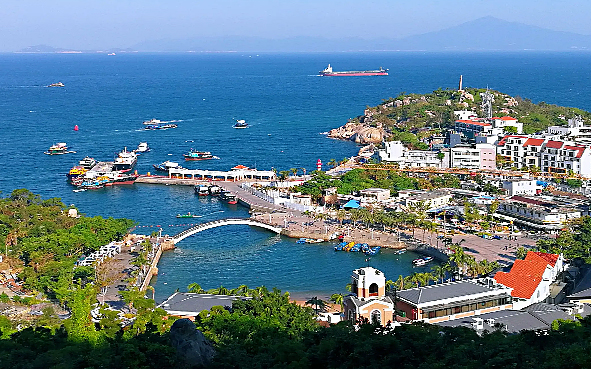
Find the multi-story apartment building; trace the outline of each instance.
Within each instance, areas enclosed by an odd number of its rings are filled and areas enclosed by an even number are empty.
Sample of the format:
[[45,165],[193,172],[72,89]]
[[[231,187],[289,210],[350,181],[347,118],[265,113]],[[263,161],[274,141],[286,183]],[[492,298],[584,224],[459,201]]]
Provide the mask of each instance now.
[[447,155],[445,152],[443,158],[438,157],[438,152],[433,151],[411,150],[405,147],[401,141],[390,141],[385,143],[385,149],[378,151],[381,160],[383,161],[397,163],[402,167],[406,168],[409,167],[432,167],[443,168],[447,167],[448,159],[446,161]]
[[450,162],[449,167],[454,168],[464,168],[473,170],[484,169],[496,169],[496,150],[494,146],[490,144],[477,144],[472,146],[464,145],[459,145],[450,149]]
[[591,148],[579,144],[566,141],[558,141],[545,138],[531,138],[526,136],[516,135],[507,135],[497,144],[497,153],[510,161],[511,166],[523,168],[539,167],[542,172],[559,173],[559,174],[572,172],[587,177],[591,176]]

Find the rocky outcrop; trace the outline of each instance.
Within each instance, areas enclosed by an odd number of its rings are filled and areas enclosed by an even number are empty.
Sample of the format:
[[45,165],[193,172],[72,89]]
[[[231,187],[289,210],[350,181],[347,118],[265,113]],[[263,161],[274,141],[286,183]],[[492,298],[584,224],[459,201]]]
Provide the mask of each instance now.
[[204,337],[203,333],[196,328],[194,323],[188,319],[180,319],[174,322],[170,330],[170,335],[171,345],[176,349],[177,353],[183,364],[182,368],[199,368],[208,365],[215,355],[215,350],[210,342]]
[[328,132],[328,137],[339,139],[351,140],[361,144],[369,144],[371,143],[378,144],[382,142],[386,136],[386,132],[381,126],[373,127],[363,123],[354,123],[350,122],[342,126]]

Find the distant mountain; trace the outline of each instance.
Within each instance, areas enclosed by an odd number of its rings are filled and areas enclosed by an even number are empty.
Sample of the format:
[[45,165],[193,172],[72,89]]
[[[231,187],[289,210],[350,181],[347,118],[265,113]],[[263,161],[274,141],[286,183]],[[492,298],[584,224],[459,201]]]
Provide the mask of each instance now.
[[454,51],[468,51],[472,50],[485,51],[506,51],[529,50],[559,51],[580,50],[591,50],[591,36],[559,31],[555,31],[538,27],[515,22],[510,22],[492,17],[484,17],[439,31],[406,37],[393,42],[394,48],[398,50]]
[[19,50],[19,52],[26,53],[52,53],[61,52],[65,51],[65,49],[61,49],[46,45],[40,44],[41,45],[36,45],[27,47],[23,49]]
[[236,36],[226,37],[182,39],[167,39],[146,41],[131,47],[139,51],[156,52],[181,52],[186,51],[207,52],[226,51],[249,52],[315,52],[404,50],[405,51],[501,51],[534,50],[546,51],[591,50],[591,36],[567,32],[556,31],[514,22],[510,22],[492,17],[484,17],[438,31],[395,39],[384,38],[367,40],[359,38],[329,39],[318,37],[298,37],[274,40],[261,38]]
[[117,53],[133,52],[137,52],[133,49],[129,48],[121,49],[123,48],[115,48],[103,50],[84,50],[70,49],[56,48],[51,46],[40,44],[41,45],[30,46],[17,51],[19,53],[112,53],[119,52]]
[[45,45],[30,46],[19,51],[24,53],[113,52],[231,52],[329,52],[354,51],[514,51],[523,50],[556,51],[591,50],[591,36],[568,32],[556,31],[515,22],[511,22],[492,17],[484,17],[438,31],[415,35],[397,39],[391,38],[370,39],[350,38],[329,39],[320,37],[296,37],[280,39],[269,39],[256,37],[238,36],[150,40],[142,42],[125,49],[87,50],[73,50],[57,48]]

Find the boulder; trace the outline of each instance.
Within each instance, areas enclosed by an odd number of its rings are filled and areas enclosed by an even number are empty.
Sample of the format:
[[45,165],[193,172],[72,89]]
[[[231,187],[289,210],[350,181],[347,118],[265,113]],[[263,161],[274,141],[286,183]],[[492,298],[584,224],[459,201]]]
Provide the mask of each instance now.
[[170,335],[171,345],[176,349],[177,353],[184,365],[183,368],[197,368],[205,366],[209,364],[215,355],[215,350],[210,341],[205,338],[202,332],[197,329],[192,321],[188,319],[180,319],[174,322],[170,330]]

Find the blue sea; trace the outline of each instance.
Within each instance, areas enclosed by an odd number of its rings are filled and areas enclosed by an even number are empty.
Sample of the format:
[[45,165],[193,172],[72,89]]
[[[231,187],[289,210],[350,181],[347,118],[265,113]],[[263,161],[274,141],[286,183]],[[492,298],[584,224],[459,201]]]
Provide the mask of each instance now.
[[[220,203],[216,199],[195,197],[191,187],[143,185],[139,184],[77,193],[66,182],[65,173],[86,155],[107,161],[125,147],[133,149],[142,141],[148,142],[153,151],[140,156],[136,169],[142,174],[152,170],[152,165],[167,160],[182,162],[182,154],[192,148],[211,152],[221,159],[213,161],[183,163],[186,167],[225,170],[239,164],[264,169],[314,168],[317,160],[343,159],[358,151],[355,143],[332,140],[321,134],[362,113],[364,109],[403,92],[425,93],[440,88],[456,88],[460,74],[464,79],[464,86],[487,87],[533,100],[591,110],[591,53],[523,53],[447,53],[173,54],[0,54],[0,110],[2,121],[0,133],[0,190],[5,197],[15,188],[26,188],[45,197],[61,197],[66,204],[74,204],[85,214],[132,218],[140,224],[138,231],[150,232],[162,226],[164,233],[173,234],[185,228],[186,219],[175,219],[176,214],[190,211],[204,216],[199,221],[249,215],[245,208]],[[229,226],[203,232],[178,244],[177,250],[165,253],[159,266],[160,274],[153,280],[157,300],[162,300],[177,289],[184,290],[189,283],[196,282],[207,288],[223,286],[231,288],[240,285],[276,287],[302,297],[343,292],[352,270],[366,264],[362,255],[335,252],[327,245],[299,245],[292,240],[246,226]],[[384,271],[389,280],[412,273],[412,252],[399,256],[387,251],[371,259],[371,265]],[[390,68],[390,75],[385,77],[317,77],[317,71],[324,69],[329,62],[335,70]],[[152,118],[177,121],[178,128],[164,131],[143,131],[142,122]],[[66,142],[77,153],[63,156],[42,155],[47,148],[56,142]],[[233,130],[234,119],[244,119],[252,126],[245,130]],[[66,85],[62,88],[44,87],[59,80]]]

